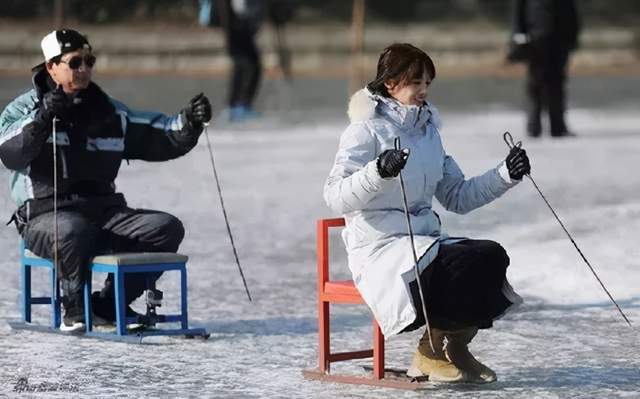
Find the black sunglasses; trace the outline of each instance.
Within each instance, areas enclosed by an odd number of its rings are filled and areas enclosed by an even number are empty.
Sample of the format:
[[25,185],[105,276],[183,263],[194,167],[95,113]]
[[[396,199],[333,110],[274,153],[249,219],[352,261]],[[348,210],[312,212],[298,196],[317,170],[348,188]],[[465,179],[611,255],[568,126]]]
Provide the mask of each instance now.
[[74,56],[70,59],[68,61],[60,60],[60,62],[65,63],[69,66],[70,69],[74,70],[79,69],[83,61],[87,67],[92,68],[96,61],[96,57],[93,55],[85,55],[84,57],[78,56]]

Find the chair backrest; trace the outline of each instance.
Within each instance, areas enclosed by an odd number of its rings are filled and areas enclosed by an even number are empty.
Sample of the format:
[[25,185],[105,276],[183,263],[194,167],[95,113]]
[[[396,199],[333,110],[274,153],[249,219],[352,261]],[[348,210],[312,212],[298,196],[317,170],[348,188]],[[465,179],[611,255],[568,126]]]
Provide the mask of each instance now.
[[345,218],[330,218],[328,219],[319,219],[317,222],[317,268],[318,288],[320,293],[323,289],[325,284],[329,279],[329,228],[334,227],[340,227],[345,226]]

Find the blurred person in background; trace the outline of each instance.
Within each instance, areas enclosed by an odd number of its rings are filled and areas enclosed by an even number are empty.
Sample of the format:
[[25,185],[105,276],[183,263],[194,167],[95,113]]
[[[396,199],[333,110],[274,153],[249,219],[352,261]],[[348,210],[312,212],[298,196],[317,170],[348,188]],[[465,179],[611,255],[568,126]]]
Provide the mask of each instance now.
[[259,50],[256,44],[256,35],[259,29],[266,10],[264,0],[200,0],[200,12],[199,21],[201,25],[212,26],[221,26],[224,31],[227,51],[232,61],[232,72],[228,96],[228,117],[231,122],[239,122],[255,118],[261,115],[255,111],[253,104],[261,81],[262,69]]
[[[496,374],[472,355],[467,346],[479,330],[492,327],[492,322],[521,300],[508,283],[505,273],[510,260],[503,248],[494,241],[450,237],[442,230],[440,218],[432,209],[433,196],[449,211],[464,214],[493,201],[517,184],[531,169],[524,149],[514,147],[503,161],[482,175],[466,179],[453,157],[446,152],[441,141],[439,112],[427,99],[429,88],[436,75],[434,63],[425,52],[409,44],[393,44],[385,49],[379,57],[376,79],[351,97],[348,112],[351,122],[342,135],[334,164],[324,187],[324,199],[332,210],[345,216],[346,222],[343,237],[354,282],[387,337],[424,326],[425,320],[414,269],[418,267],[430,325],[420,340],[407,374],[411,377],[428,376],[430,381],[488,383],[496,380]],[[415,266],[398,175],[402,171],[419,264]],[[395,147],[395,138],[400,138],[401,149]]]
[[[180,220],[165,212],[129,208],[122,193],[116,192],[115,182],[122,160],[164,161],[180,157],[196,146],[204,124],[211,119],[211,105],[203,93],[193,98],[183,110],[171,117],[155,112],[134,111],[111,97],[91,80],[96,58],[86,37],[73,29],[54,30],[43,38],[41,45],[45,61],[33,68],[33,89],[19,96],[6,107],[0,116],[0,158],[5,166],[14,171],[11,190],[18,207],[12,218],[28,249],[40,257],[54,259],[54,247],[58,252],[57,274],[62,289],[64,314],[60,329],[69,332],[84,330],[83,287],[90,259],[98,254],[111,251],[124,252],[176,252],[184,236],[184,229]],[[92,294],[92,308],[97,317],[109,322],[115,321],[115,308],[113,278],[110,274],[102,291]],[[126,277],[126,299],[127,305],[141,295],[146,287],[145,277],[134,273]],[[127,316],[135,316],[135,312],[127,306]],[[57,196],[57,216],[54,211],[54,196]],[[54,167],[57,171],[57,183],[54,187]],[[57,243],[54,238],[54,230],[58,230]],[[56,157],[53,152],[55,141]]]
[[580,23],[575,2],[571,0],[514,0],[513,9],[513,33],[521,37],[526,49],[519,58],[527,63],[528,73],[526,86],[527,102],[527,132],[530,137],[539,137],[542,133],[541,113],[545,108],[549,116],[550,133],[552,137],[575,136],[568,128],[565,121],[567,72],[570,53],[578,47],[578,37],[580,29]]

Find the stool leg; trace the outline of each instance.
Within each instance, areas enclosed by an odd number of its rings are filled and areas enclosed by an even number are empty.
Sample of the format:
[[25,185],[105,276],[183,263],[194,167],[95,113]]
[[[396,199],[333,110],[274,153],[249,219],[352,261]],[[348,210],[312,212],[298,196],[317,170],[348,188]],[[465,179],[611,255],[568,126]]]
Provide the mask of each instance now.
[[22,300],[22,313],[24,322],[31,323],[31,266],[23,263],[21,268]]
[[181,287],[181,329],[188,329],[188,315],[187,292],[187,279],[186,266],[185,265],[180,269]]
[[373,359],[374,363],[373,368],[373,375],[374,379],[380,379],[384,378],[384,369],[385,365],[384,352],[384,337],[378,324],[374,317],[373,322]]
[[52,319],[52,327],[55,329],[59,328],[61,321],[61,311],[60,306],[61,302],[60,297],[60,288],[59,283],[57,279],[57,274],[55,269],[55,265],[52,265],[50,274],[51,276],[51,293]]
[[86,332],[88,333],[92,331],[92,317],[91,298],[92,276],[91,270],[89,270],[87,274],[84,286],[84,310],[85,318]]
[[126,335],[126,310],[125,312],[126,301],[124,281],[124,274],[119,269],[114,272],[115,295],[116,317],[116,331],[117,335]]
[[319,301],[318,326],[319,344],[318,348],[319,362],[319,368],[322,373],[330,373],[330,364],[329,360],[330,350],[330,310],[328,302]]

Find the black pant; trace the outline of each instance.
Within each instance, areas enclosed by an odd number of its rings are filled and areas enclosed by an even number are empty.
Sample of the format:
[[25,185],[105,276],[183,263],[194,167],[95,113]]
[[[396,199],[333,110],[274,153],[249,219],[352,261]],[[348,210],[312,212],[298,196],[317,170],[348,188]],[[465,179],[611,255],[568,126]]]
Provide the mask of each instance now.
[[568,132],[564,117],[566,106],[566,98],[565,87],[567,76],[567,67],[570,50],[565,46],[548,41],[544,41],[540,43],[532,43],[528,64],[528,76],[526,85],[527,99],[527,126],[528,134],[532,136],[539,136],[541,132],[541,114],[544,108],[548,111],[551,132],[551,136],[559,136]]
[[256,28],[248,24],[242,24],[229,30],[227,34],[227,46],[228,52],[232,59],[233,65],[233,70],[229,95],[229,107],[244,106],[251,107],[259,85],[261,76],[261,64],[258,49],[255,42]]
[[[112,252],[176,252],[184,236],[183,224],[175,217],[169,214],[157,211],[134,209],[129,208],[125,205],[116,206],[103,204],[100,200],[87,200],[81,204],[64,208],[58,210],[58,275],[61,282],[64,295],[77,297],[82,294],[82,289],[87,273],[87,266],[91,258],[99,253]],[[46,212],[28,220],[22,232],[26,247],[39,256],[53,260],[54,236],[54,212]],[[126,302],[130,303],[143,293],[146,286],[145,276],[135,273],[126,276]],[[107,278],[102,296],[109,298],[114,298],[113,278]],[[155,282],[162,273],[157,273],[149,278]]]
[[[447,330],[453,330],[474,326],[481,328],[491,328],[493,319],[500,315],[512,304],[504,295],[502,291],[509,259],[505,251],[498,243],[487,240],[466,240],[453,244],[441,245],[437,256],[421,275],[421,282],[431,327]],[[413,281],[410,285],[412,299],[417,315],[416,320],[404,330],[410,331],[418,328],[425,324],[417,282]]]

